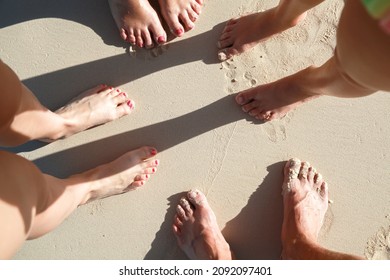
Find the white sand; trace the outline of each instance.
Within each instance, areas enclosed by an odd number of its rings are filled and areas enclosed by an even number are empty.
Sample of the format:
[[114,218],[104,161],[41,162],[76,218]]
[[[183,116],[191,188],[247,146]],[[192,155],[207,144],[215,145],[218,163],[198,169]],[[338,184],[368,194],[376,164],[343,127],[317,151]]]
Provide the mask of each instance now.
[[241,90],[278,79],[313,64],[319,65],[330,57],[335,45],[335,29],[343,1],[329,0],[310,12],[304,23],[258,46],[253,50],[231,61],[218,63],[216,43],[226,20],[245,12],[266,9],[275,5],[278,1],[231,0],[208,0],[195,29],[154,53],[141,51],[129,55],[120,39],[105,0],[76,0],[36,1],[7,0],[0,3],[0,58],[10,65],[46,106],[55,110],[80,92],[100,83],[112,84],[126,90],[137,103],[134,113],[117,121],[80,133],[67,139],[43,146],[33,142],[12,150],[33,161],[45,172],[62,177],[94,167],[142,145],[153,145],[161,152],[158,156],[161,162],[158,172],[145,187],[121,196],[112,197],[81,207],[53,232],[37,240],[27,242],[14,258],[19,259],[184,259],[170,230],[175,207],[183,192],[191,188],[197,188],[205,192],[217,216],[223,232],[239,259],[279,259],[281,249],[280,236],[283,208],[281,195],[282,169],[285,160],[295,157],[311,162],[330,184],[330,198],[335,201],[330,207],[320,241],[327,248],[374,258],[388,257],[390,215],[390,115],[389,111],[390,95],[383,93],[360,99],[342,99],[323,97],[300,107],[283,119],[264,124],[254,124],[233,101],[234,94]]

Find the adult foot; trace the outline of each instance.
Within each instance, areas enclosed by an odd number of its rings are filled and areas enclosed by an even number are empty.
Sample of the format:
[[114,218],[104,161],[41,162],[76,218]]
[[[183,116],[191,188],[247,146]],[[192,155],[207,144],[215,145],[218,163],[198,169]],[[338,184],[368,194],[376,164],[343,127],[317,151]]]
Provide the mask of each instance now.
[[312,91],[312,89],[304,85],[306,79],[310,74],[312,67],[310,67],[299,72],[269,84],[261,85],[244,91],[240,93],[235,97],[236,101],[241,107],[243,111],[259,120],[268,121],[283,117],[290,111],[296,108],[297,106],[320,96],[319,92]]
[[283,248],[282,255],[283,259],[290,259],[309,258],[315,254],[306,248],[316,248],[318,235],[323,223],[323,220],[328,207],[328,188],[321,175],[307,162],[302,162],[297,159],[290,159],[285,166],[284,171],[284,182],[282,187],[282,191],[284,207],[284,217],[281,236]]
[[69,185],[72,185],[76,191],[86,193],[85,197],[80,204],[84,204],[91,201],[115,195],[124,193],[142,186],[146,183],[152,174],[156,172],[160,161],[151,158],[157,154],[157,150],[152,147],[145,146],[135,150],[131,151],[123,155],[110,163],[102,165],[81,174],[76,175],[69,178],[70,182]]
[[101,85],[86,91],[85,91],[66,105],[54,112],[65,120],[66,127],[57,138],[66,137],[89,128],[95,126],[114,120],[131,113],[135,106],[134,101],[130,100],[126,93],[117,88],[109,87],[105,85]]
[[284,19],[284,17],[278,14],[278,8],[276,7],[266,11],[254,13],[240,17],[232,19],[227,23],[218,42],[218,47],[220,50],[218,54],[219,59],[223,61],[248,50],[252,48],[259,43],[267,39],[271,36],[281,32],[289,28],[294,26],[304,19],[306,12],[292,19]]
[[156,12],[150,4],[148,0],[109,0],[111,11],[120,33],[122,39],[132,44],[142,48],[143,47],[150,48],[154,46],[154,42],[161,44],[166,42],[166,34]]
[[161,12],[172,33],[176,36],[182,36],[186,30],[187,32],[195,27],[194,23],[198,18],[201,12],[201,9],[203,4],[203,0],[159,0]]
[[232,259],[232,253],[228,244],[224,238],[218,226],[215,215],[210,207],[204,194],[197,190],[192,190],[187,193],[187,196],[182,198],[179,203],[176,210],[177,212],[174,218],[173,227],[173,231],[180,247],[186,254],[191,259]]

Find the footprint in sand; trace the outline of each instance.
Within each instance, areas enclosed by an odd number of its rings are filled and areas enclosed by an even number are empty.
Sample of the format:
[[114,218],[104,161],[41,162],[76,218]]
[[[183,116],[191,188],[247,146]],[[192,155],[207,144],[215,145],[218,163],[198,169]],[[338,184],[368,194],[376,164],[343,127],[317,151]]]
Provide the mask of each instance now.
[[382,227],[380,228],[374,237],[370,238],[367,243],[367,245],[365,251],[365,255],[367,259],[376,260],[390,260],[390,226],[386,227],[388,228]]

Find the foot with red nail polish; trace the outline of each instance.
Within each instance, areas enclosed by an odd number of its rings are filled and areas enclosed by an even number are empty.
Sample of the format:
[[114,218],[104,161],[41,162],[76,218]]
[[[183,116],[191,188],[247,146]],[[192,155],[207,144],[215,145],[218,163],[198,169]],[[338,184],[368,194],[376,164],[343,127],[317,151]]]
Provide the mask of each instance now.
[[87,195],[81,205],[94,200],[124,193],[144,185],[150,178],[152,173],[156,173],[158,162],[159,160],[151,159],[155,154],[155,149],[151,147],[145,146],[135,150],[131,151],[123,155],[110,163],[102,165],[81,174],[76,175],[70,178],[75,182],[74,186],[81,189],[88,189]]
[[76,133],[98,125],[103,124],[129,114],[134,108],[134,101],[128,99],[128,95],[119,89],[110,87],[106,85],[100,85],[82,93],[63,107],[54,112],[64,120],[64,129],[60,131],[61,135],[56,135],[51,139],[42,139],[45,141],[50,141],[70,136]]
[[156,12],[150,4],[148,0],[108,0],[113,17],[120,32],[122,39],[132,44],[142,48],[144,47],[149,48],[153,47],[155,43],[162,44],[166,42],[166,34]]
[[194,24],[200,15],[203,4],[203,0],[159,0],[159,2],[162,14],[172,33],[176,36],[181,37],[185,32],[194,28],[195,24]]

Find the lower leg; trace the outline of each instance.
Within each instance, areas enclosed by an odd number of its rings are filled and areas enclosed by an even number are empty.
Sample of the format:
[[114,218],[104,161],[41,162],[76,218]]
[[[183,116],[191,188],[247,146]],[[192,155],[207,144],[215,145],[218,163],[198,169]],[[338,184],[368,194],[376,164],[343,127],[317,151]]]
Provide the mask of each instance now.
[[0,94],[3,100],[8,101],[0,103],[0,145],[5,146],[13,146],[22,144],[29,140],[38,139],[46,139],[52,141],[61,138],[66,137],[91,127],[114,120],[130,113],[134,108],[134,102],[128,98],[127,94],[119,89],[114,88],[103,85],[98,86],[83,93],[66,105],[58,110],[53,112],[43,106],[28,88],[24,86],[14,72],[0,60],[0,77],[4,79],[0,86]]
[[271,120],[283,117],[290,111],[294,109],[298,106],[319,96],[324,95],[339,97],[360,97],[369,95],[375,92],[375,90],[363,87],[353,80],[345,73],[343,73],[335,55],[323,65],[319,67],[311,66],[303,70],[292,75],[269,84],[259,86],[239,93],[236,97],[237,103],[242,106],[243,111],[260,120]]
[[[153,147],[144,147],[127,153],[110,163],[99,166],[93,169],[70,177],[66,179],[60,179],[41,173],[32,163],[21,157],[5,152],[0,153],[2,188],[0,188],[0,207],[1,223],[5,223],[0,232],[0,258],[8,258],[13,255],[25,240],[39,237],[49,232],[55,228],[79,206],[90,201],[127,192],[137,188],[143,186],[153,173],[157,171],[158,160],[151,159],[157,152]],[[23,174],[23,176],[14,176],[14,174]]]
[[328,250],[322,247],[317,241],[319,232],[322,226],[323,220],[328,207],[328,190],[327,185],[323,180],[321,175],[307,162],[301,162],[296,159],[291,159],[286,165],[284,169],[284,181],[282,189],[284,208],[284,217],[281,236],[283,249],[282,256],[285,259],[310,259],[314,260],[335,259],[360,259],[360,257]]

